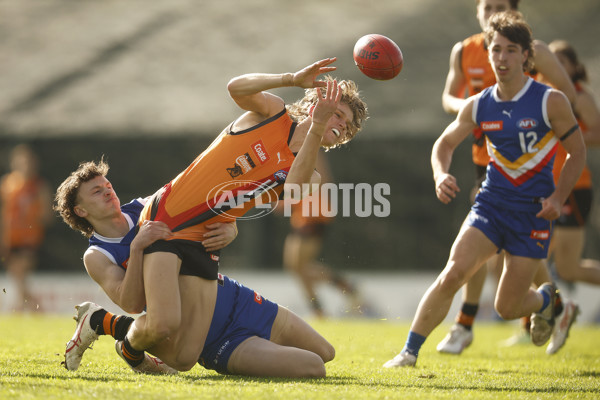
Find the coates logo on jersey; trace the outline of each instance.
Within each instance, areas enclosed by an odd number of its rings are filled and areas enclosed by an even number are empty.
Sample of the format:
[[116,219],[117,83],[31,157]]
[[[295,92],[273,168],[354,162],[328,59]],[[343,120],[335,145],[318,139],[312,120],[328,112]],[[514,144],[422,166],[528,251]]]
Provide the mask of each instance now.
[[275,208],[279,200],[279,193],[274,189],[283,184],[272,176],[261,182],[246,180],[240,180],[230,181],[219,184],[211,189],[208,194],[206,200],[206,204],[215,215],[219,215],[233,220],[238,219],[242,220],[259,218],[270,214]]
[[541,231],[536,230],[532,230],[530,236],[531,239],[538,240],[546,240],[550,238],[550,231],[548,230],[539,230]]
[[536,128],[538,125],[538,121],[532,118],[522,118],[524,119],[520,119],[517,123],[517,127],[520,129],[525,129],[530,130]]
[[255,291],[254,294],[254,301],[259,304],[262,304],[263,300],[263,298],[260,294]]
[[481,127],[482,131],[501,131],[503,128],[503,121],[499,120],[501,121],[485,121],[481,122]]
[[259,160],[261,164],[263,164],[269,160],[270,158],[268,154],[262,141],[263,140],[259,140],[259,141],[251,145],[252,149]]

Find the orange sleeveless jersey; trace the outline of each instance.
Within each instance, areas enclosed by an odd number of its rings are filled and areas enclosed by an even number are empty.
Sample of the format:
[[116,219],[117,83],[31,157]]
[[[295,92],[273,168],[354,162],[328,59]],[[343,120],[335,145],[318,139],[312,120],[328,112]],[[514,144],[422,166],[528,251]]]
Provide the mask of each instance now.
[[[558,144],[554,163],[553,172],[555,184],[557,184],[563,165],[566,159],[567,153],[563,146],[559,142],[559,146]],[[586,163],[583,171],[575,185],[573,189],[592,189],[592,181],[591,172],[589,168]],[[580,121],[578,120],[581,130],[585,133],[586,129],[585,125]],[[576,82],[575,87],[577,92],[580,92],[582,90],[581,86]]]
[[[288,145],[294,130],[295,124],[285,110],[249,129],[238,132],[230,132],[231,125],[223,131],[207,149],[197,157],[187,169],[153,195],[142,211],[140,218],[140,223],[146,220],[157,220],[165,222],[175,234],[171,239],[180,239],[194,241],[201,241],[208,230],[204,225],[219,222],[231,222],[243,215],[257,204],[264,204],[275,200],[282,192],[285,179],[295,157]],[[259,193],[254,197],[254,192]]]
[[[495,75],[488,60],[488,54],[485,45],[483,32],[472,36],[466,39],[462,42],[461,63],[461,68],[467,84],[467,95],[471,96],[496,83]],[[472,147],[472,155],[473,161],[476,165],[487,166],[489,160],[489,156],[482,136],[482,132],[479,128],[473,131],[476,141]]]
[[40,246],[43,240],[45,227],[42,218],[42,212],[44,205],[41,204],[40,191],[42,187],[42,182],[37,179],[27,180],[19,172],[12,172],[3,179],[0,189],[2,205],[2,239],[8,248],[25,247],[36,248]]

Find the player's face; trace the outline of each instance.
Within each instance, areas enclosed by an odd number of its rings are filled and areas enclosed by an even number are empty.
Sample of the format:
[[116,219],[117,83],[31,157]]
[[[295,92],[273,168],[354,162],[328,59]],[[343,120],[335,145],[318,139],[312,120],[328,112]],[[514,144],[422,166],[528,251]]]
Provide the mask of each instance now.
[[344,141],[349,130],[353,119],[353,113],[350,107],[344,103],[340,103],[336,111],[329,121],[327,129],[323,136],[321,144],[327,147],[331,147]]
[[477,6],[477,18],[480,24],[482,31],[487,27],[487,22],[491,16],[496,13],[511,10],[510,0],[480,0]]
[[507,81],[516,76],[523,75],[523,66],[527,58],[527,51],[524,51],[520,45],[510,41],[509,39],[496,32],[495,32],[492,40],[488,48],[489,60],[498,82]]
[[[120,201],[112,187],[112,184],[103,176],[98,176],[82,184],[78,192],[76,210],[77,214],[85,218],[89,217],[94,218],[100,218],[111,215],[120,211]],[[80,215],[81,212],[86,215]]]

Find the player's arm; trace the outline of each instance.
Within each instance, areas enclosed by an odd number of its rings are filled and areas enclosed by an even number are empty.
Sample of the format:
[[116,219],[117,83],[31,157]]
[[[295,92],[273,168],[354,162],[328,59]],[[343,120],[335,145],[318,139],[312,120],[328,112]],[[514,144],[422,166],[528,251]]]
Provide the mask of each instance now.
[[460,191],[454,176],[449,173],[452,157],[455,150],[462,141],[466,139],[477,126],[472,117],[474,97],[470,97],[465,104],[460,110],[457,117],[444,131],[434,144],[431,156],[431,162],[435,184],[436,195],[441,202],[446,204],[456,197],[456,193]]
[[458,42],[454,46],[451,52],[450,58],[449,69],[442,97],[442,103],[444,110],[448,113],[457,114],[461,107],[465,104],[464,91],[466,84],[466,80],[461,68],[462,47],[463,49],[462,42]]
[[320,184],[320,175],[315,169],[316,164],[321,142],[330,118],[334,115],[338,108],[342,96],[342,92],[338,87],[337,81],[327,81],[325,95],[321,89],[317,87],[318,95],[318,100],[312,113],[311,122],[307,135],[290,168],[286,181],[284,190],[287,197],[291,196],[301,184],[311,183]]
[[337,58],[328,58],[316,62],[295,73],[272,74],[260,73],[256,73],[246,74],[232,79],[228,84],[228,90],[230,95],[239,107],[245,110],[256,113],[265,118],[269,117],[281,111],[284,105],[283,100],[279,97],[265,91],[276,88],[295,86],[303,88],[322,87],[326,84],[322,81],[318,81],[317,77],[321,74],[333,71],[337,68],[330,66]]
[[108,257],[98,250],[92,247],[84,254],[84,263],[89,275],[100,285],[111,300],[125,311],[131,313],[138,313],[142,312],[146,302],[145,297],[143,277],[143,263],[144,249],[157,240],[164,240],[172,236],[172,232],[164,222],[158,221],[144,221],[130,246],[130,252],[126,271],[112,262]]
[[586,130],[583,134],[586,145],[595,146],[600,146],[600,111],[596,102],[592,94],[586,89],[578,93],[575,105],[575,112],[582,123],[585,124]]
[[572,104],[576,104],[576,91],[573,83],[566,71],[554,53],[549,48],[547,44],[538,40],[534,40],[533,46],[534,48],[534,55],[533,60],[535,69],[543,76],[543,80],[555,88],[563,92]]
[[559,217],[562,206],[564,204],[578,179],[585,165],[586,155],[586,150],[581,131],[572,112],[570,103],[564,94],[558,91],[552,90],[547,101],[547,111],[553,131],[558,138],[568,154],[564,164],[556,187],[552,195],[542,202],[542,209],[537,215],[537,217],[549,220],[553,220]]
[[136,271],[135,264],[130,263],[127,272],[112,262],[107,256],[97,249],[91,248],[86,251],[83,259],[85,267],[91,278],[99,284],[107,295],[112,301],[126,312],[136,314],[142,312],[145,304],[144,288],[140,262],[139,271]]

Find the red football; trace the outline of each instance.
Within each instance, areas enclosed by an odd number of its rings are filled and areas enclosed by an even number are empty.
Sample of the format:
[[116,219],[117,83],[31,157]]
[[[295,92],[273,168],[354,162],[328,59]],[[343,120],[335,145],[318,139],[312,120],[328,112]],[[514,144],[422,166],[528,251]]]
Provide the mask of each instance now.
[[356,65],[365,75],[371,78],[379,80],[388,80],[393,78],[398,75],[403,66],[403,56],[401,50],[395,42],[387,37],[379,34],[369,34],[362,37],[356,42],[353,52],[353,57]]

